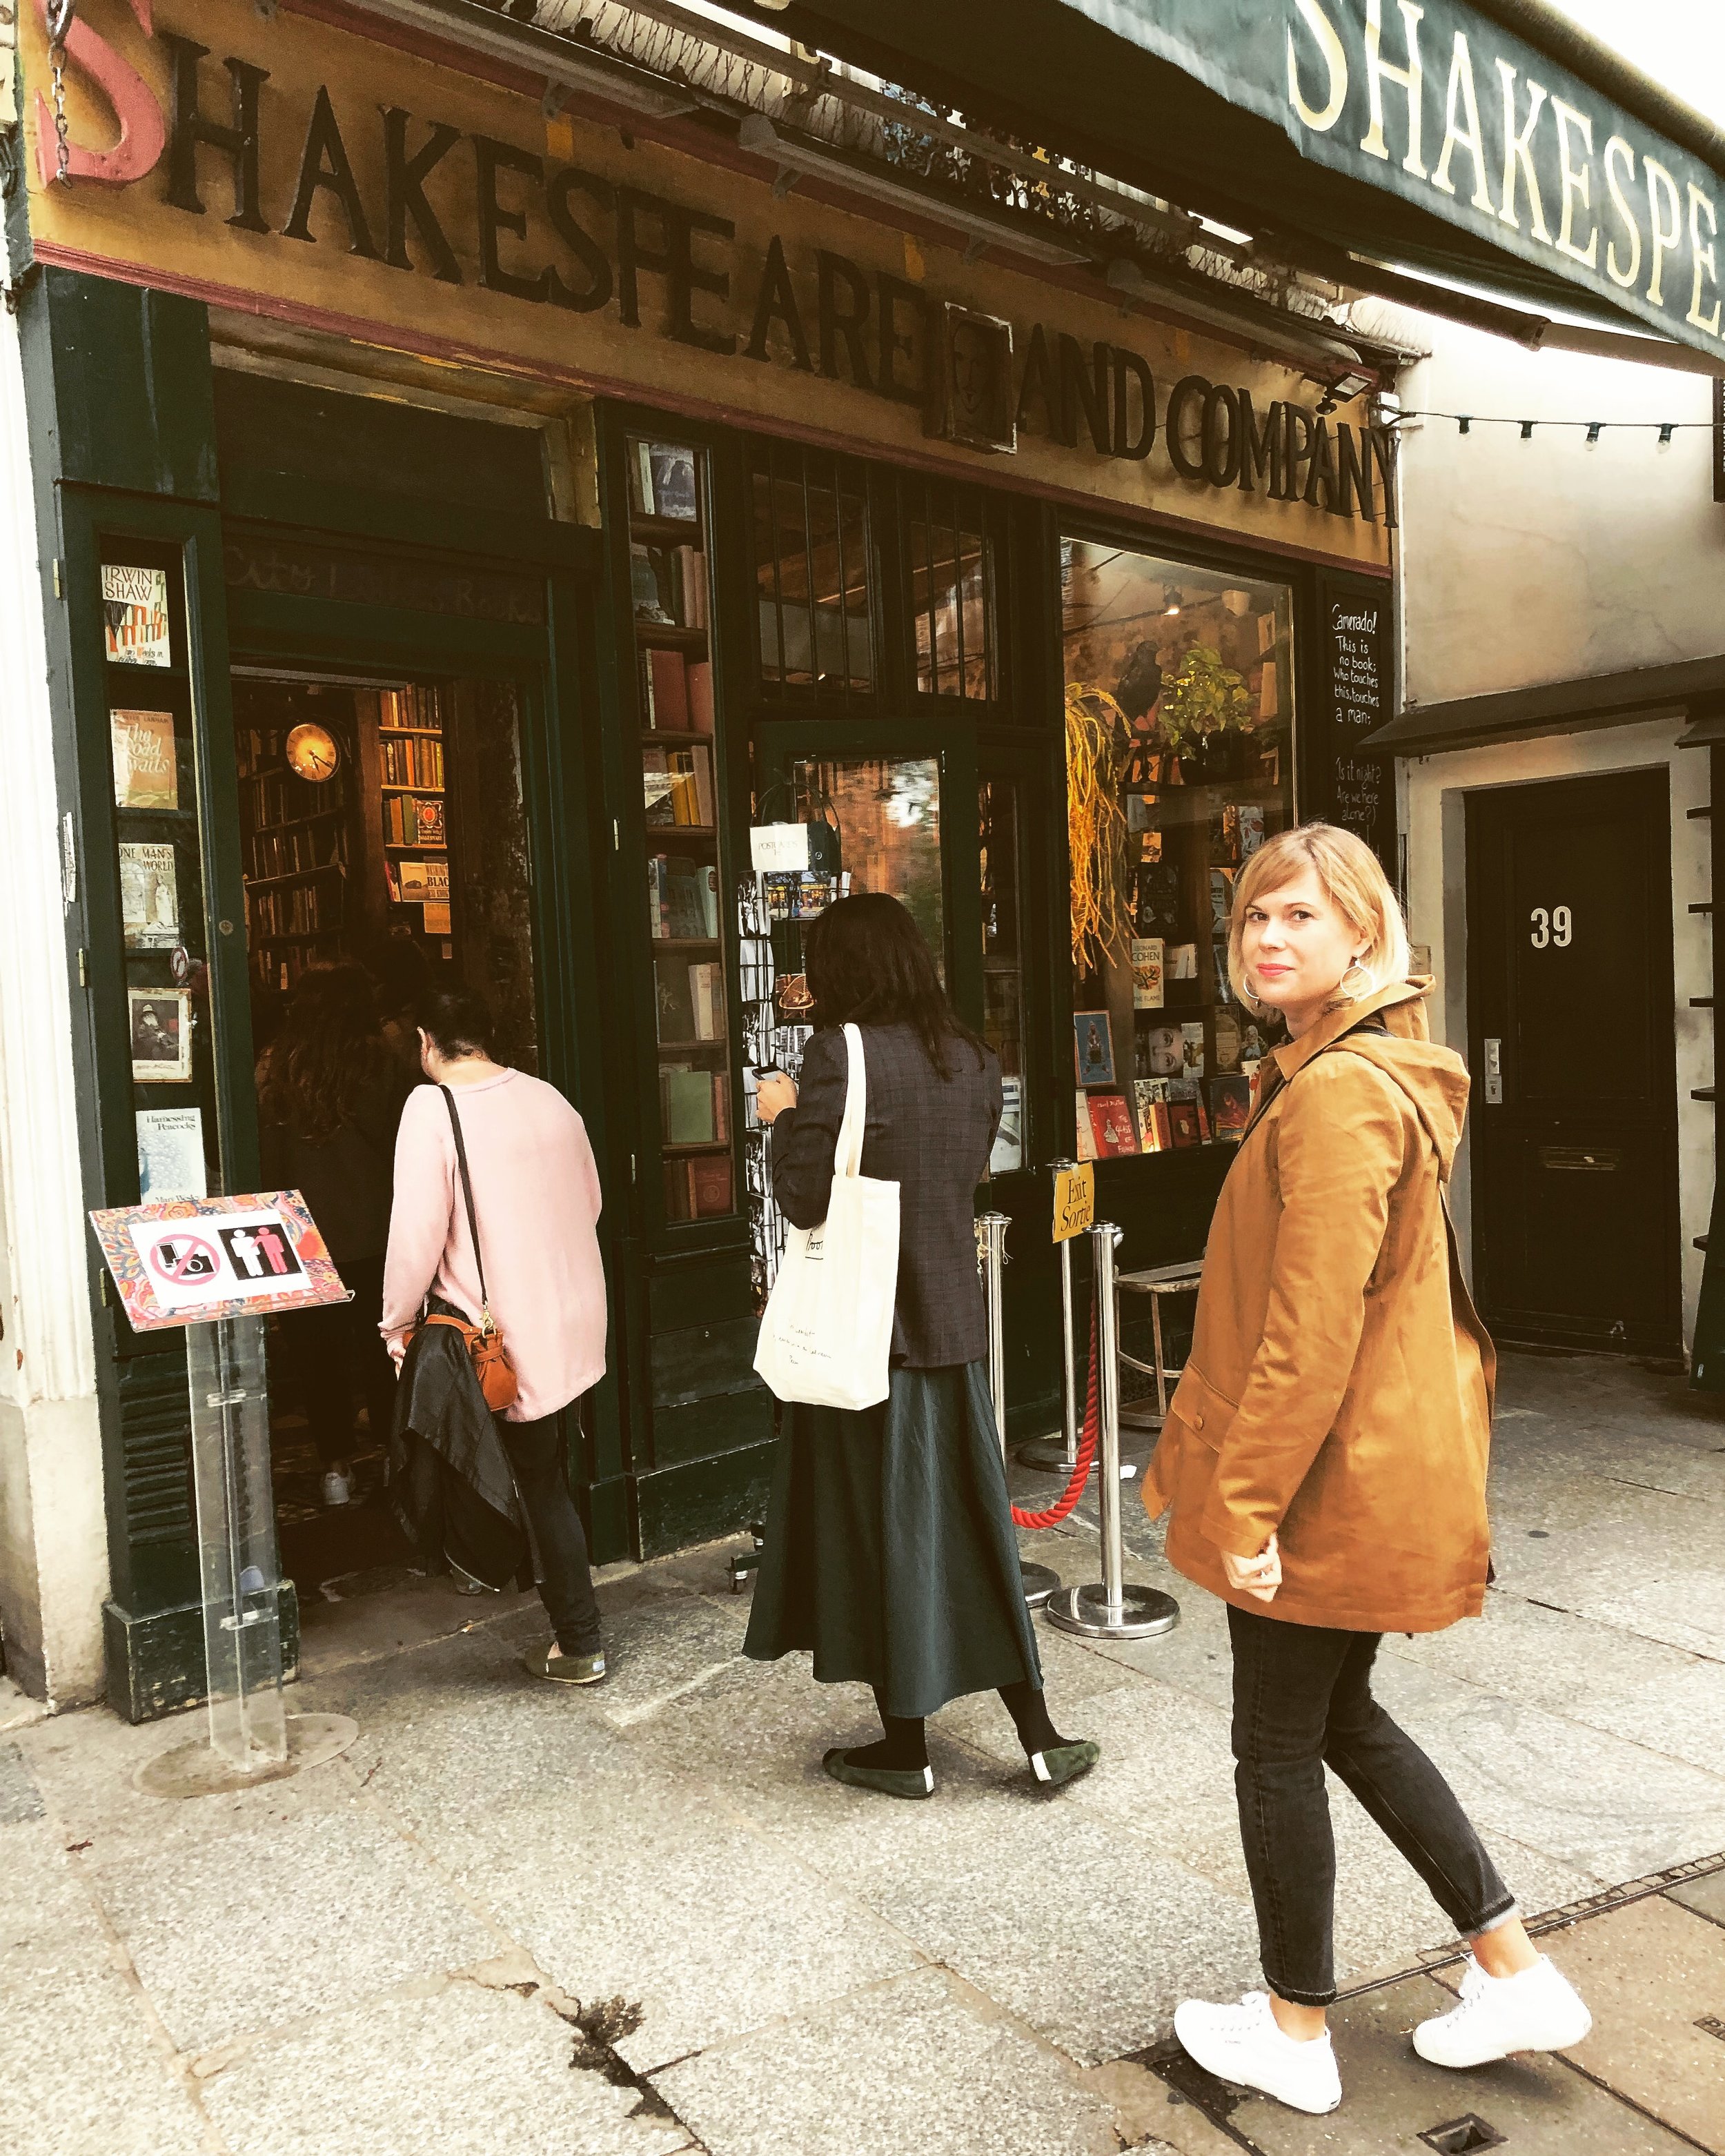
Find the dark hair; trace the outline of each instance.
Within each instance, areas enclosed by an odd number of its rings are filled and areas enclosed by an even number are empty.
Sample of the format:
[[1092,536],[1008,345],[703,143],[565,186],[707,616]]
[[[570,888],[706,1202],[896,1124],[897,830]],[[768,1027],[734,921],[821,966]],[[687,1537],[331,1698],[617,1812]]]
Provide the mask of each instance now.
[[420,998],[414,1007],[415,1023],[425,1032],[441,1056],[452,1060],[465,1056],[490,1056],[493,1038],[493,1018],[485,999],[478,991],[465,986],[434,990]]
[[984,1044],[953,1012],[940,980],[930,948],[907,908],[886,893],[860,893],[839,900],[815,918],[806,946],[807,977],[821,1027],[836,1027],[846,1023],[873,1025],[907,1024],[915,1029],[941,1079],[952,1077],[947,1053],[955,1040],[969,1045],[981,1065]]
[[387,929],[376,932],[362,949],[361,959],[375,983],[381,1009],[392,1017],[415,1009],[437,987],[433,968],[423,947],[409,934]]
[[371,984],[362,968],[351,962],[312,964],[302,973],[288,1000],[278,1031],[262,1062],[259,1091],[263,1117],[306,1137],[319,1137],[331,1126],[351,1121],[368,1090],[394,1079],[397,1065],[381,1031]]

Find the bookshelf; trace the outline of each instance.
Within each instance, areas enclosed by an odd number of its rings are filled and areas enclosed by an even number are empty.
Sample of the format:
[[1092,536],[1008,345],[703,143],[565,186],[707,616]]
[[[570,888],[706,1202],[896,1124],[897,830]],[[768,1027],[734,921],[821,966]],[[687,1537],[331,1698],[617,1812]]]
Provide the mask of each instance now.
[[708,562],[706,452],[691,445],[632,436],[627,443],[630,598],[639,717],[639,747],[648,923],[658,1081],[659,1183],[665,1221],[673,1224],[728,1217],[738,1206],[732,1064],[711,636],[711,583]]
[[447,808],[444,691],[439,684],[420,682],[380,690],[376,696],[374,814],[381,862],[386,920],[433,939],[448,939],[453,933]]
[[254,983],[262,989],[290,991],[307,965],[340,956],[348,927],[348,824],[354,742],[330,698],[314,714],[318,722],[329,726],[341,752],[334,775],[320,784],[298,776],[287,765],[287,737],[308,713],[285,710],[276,721],[241,725],[236,729],[236,758],[240,800],[249,961]]

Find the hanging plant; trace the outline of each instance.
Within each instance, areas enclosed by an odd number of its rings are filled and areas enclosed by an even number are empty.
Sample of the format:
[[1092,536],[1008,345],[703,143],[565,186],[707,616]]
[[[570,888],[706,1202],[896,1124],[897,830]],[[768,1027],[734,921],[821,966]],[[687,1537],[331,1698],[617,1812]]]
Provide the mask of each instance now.
[[1188,650],[1177,670],[1163,682],[1158,711],[1158,732],[1169,747],[1177,752],[1224,732],[1249,731],[1251,724],[1250,700],[1243,676],[1224,663],[1217,649],[1198,644]]
[[1081,974],[1099,970],[1106,958],[1124,961],[1131,929],[1126,896],[1127,876],[1127,827],[1121,798],[1121,785],[1133,747],[1131,726],[1117,701],[1105,690],[1082,683],[1069,685],[1065,702],[1070,887],[1071,951],[1074,967]]

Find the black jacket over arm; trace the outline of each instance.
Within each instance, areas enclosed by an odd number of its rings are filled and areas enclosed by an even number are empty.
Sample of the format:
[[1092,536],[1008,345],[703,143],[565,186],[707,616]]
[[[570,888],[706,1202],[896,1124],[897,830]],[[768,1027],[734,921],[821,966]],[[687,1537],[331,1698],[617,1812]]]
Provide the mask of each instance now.
[[[868,1100],[860,1172],[900,1185],[900,1255],[891,1359],[900,1366],[938,1368],[983,1360],[987,1352],[985,1309],[977,1269],[973,1224],[975,1188],[985,1173],[1002,1111],[1001,1074],[996,1056],[985,1050],[981,1065],[968,1044],[955,1040],[947,1051],[952,1077],[942,1082],[911,1026],[862,1027]],[[815,1032],[804,1053],[797,1107],[780,1113],[772,1127],[773,1194],[788,1221],[811,1228],[826,1219],[837,1139],[848,1089],[847,1049],[842,1029]]]

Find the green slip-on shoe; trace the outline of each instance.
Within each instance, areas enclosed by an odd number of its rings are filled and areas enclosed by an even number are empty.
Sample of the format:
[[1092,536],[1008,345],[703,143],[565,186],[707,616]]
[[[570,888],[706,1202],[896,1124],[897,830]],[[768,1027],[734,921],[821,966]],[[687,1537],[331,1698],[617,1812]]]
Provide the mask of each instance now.
[[584,1686],[596,1685],[604,1681],[607,1674],[605,1658],[603,1650],[593,1655],[570,1656],[552,1653],[550,1646],[530,1653],[524,1658],[526,1667],[534,1674],[559,1683]]
[[823,1766],[826,1774],[840,1783],[901,1799],[921,1799],[932,1796],[935,1780],[932,1766],[908,1771],[852,1765],[847,1751],[835,1748],[824,1753]]
[[1083,1775],[1098,1763],[1101,1754],[1099,1744],[1086,1740],[1053,1748],[1030,1754],[1030,1763],[1036,1782],[1042,1786],[1055,1789]]

